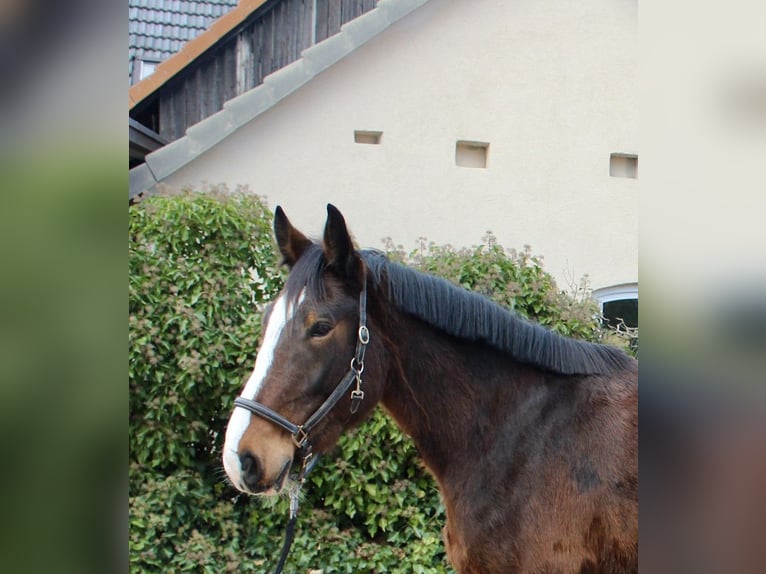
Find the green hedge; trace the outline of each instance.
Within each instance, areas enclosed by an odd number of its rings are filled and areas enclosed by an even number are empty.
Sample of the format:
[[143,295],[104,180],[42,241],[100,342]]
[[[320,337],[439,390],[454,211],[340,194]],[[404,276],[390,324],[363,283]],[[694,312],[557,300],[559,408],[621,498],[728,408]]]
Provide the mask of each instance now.
[[[235,397],[254,362],[260,329],[260,306],[280,289],[284,278],[272,240],[272,215],[262,199],[243,190],[214,189],[205,193],[187,192],[151,197],[129,208],[130,560],[132,572],[262,572],[273,566],[281,545],[288,504],[284,499],[262,501],[241,495],[226,483],[220,460],[223,432]],[[434,482],[419,462],[414,446],[380,409],[357,432],[343,437],[334,453],[326,457],[310,477],[304,495],[298,531],[286,572],[321,569],[325,572],[449,572],[441,539],[444,511]],[[500,302],[563,333],[594,340],[603,337],[587,297],[565,297],[529,250],[507,253],[490,235],[483,246],[466,250],[423,244],[409,255],[389,243],[390,255],[489,295]]]

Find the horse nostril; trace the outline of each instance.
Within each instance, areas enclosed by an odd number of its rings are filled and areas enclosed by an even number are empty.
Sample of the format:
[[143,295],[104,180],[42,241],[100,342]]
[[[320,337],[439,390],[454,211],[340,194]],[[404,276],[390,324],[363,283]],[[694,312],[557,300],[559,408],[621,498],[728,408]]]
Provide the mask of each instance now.
[[239,456],[241,469],[243,478],[246,485],[251,488],[255,488],[256,484],[262,479],[262,469],[257,457],[256,457],[249,452],[245,452]]

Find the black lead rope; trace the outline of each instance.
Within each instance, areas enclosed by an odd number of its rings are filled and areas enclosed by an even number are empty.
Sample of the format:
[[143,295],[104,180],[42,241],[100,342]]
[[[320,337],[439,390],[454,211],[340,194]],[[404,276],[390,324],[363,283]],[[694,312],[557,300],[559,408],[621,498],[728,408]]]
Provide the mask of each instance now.
[[296,523],[297,523],[297,514],[290,518],[286,527],[285,538],[278,562],[274,574],[281,574],[292,544],[294,539]]
[[302,467],[296,484],[291,487],[289,495],[290,501],[289,519],[285,531],[285,537],[276,568],[273,574],[281,574],[290,551],[295,535],[299,506],[299,498],[300,490],[307,474],[311,471],[318,461],[319,457],[315,457],[309,452],[303,458]]

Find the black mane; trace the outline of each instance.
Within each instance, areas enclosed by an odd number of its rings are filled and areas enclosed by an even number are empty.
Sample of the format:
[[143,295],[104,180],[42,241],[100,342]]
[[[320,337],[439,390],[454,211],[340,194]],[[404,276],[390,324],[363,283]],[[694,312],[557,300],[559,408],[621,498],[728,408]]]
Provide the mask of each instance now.
[[[603,375],[624,369],[630,362],[628,355],[616,348],[567,338],[525,319],[483,296],[459,287],[444,279],[426,274],[390,261],[380,251],[366,250],[360,252],[375,286],[385,288],[393,304],[399,309],[453,336],[470,341],[482,342],[511,355],[515,360],[564,375]],[[321,247],[315,245],[307,250],[293,269],[287,281],[287,297],[296,297],[305,286],[309,297],[324,298],[324,290],[321,275],[324,266]]]

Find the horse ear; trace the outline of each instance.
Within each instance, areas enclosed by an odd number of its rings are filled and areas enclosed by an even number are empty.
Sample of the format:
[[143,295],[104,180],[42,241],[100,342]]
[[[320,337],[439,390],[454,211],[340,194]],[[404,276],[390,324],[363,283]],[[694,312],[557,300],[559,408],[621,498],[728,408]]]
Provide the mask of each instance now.
[[339,210],[331,204],[327,204],[327,211],[328,215],[324,232],[324,257],[328,267],[349,278],[355,278],[358,270],[359,261],[355,251],[354,246],[343,217]]
[[274,230],[276,239],[279,249],[283,256],[283,262],[292,268],[303,253],[311,244],[311,241],[295,228],[291,224],[281,206],[277,206],[275,211]]

